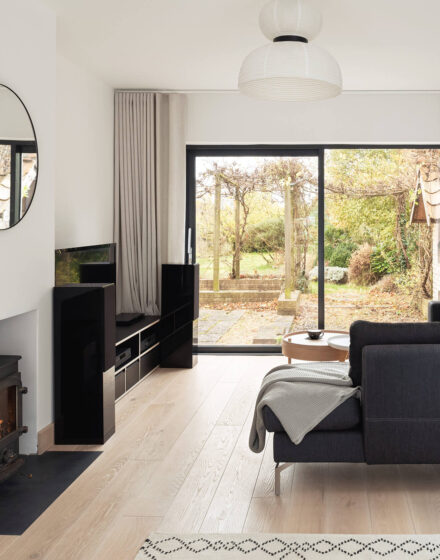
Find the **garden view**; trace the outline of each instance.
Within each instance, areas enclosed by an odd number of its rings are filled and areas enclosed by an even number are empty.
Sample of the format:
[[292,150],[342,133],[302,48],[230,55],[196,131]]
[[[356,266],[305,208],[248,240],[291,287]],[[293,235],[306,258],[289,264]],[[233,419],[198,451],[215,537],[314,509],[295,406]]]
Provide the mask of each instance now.
[[[197,161],[197,257],[201,270],[199,344],[278,344],[285,332],[318,327],[318,162],[316,157],[199,157]],[[325,151],[325,328],[347,330],[355,319],[398,322],[423,320],[423,303],[432,296],[432,226],[424,222],[411,222],[411,212],[417,192],[417,174],[419,170],[429,182],[431,172],[438,169],[439,150],[377,149],[335,149]]]

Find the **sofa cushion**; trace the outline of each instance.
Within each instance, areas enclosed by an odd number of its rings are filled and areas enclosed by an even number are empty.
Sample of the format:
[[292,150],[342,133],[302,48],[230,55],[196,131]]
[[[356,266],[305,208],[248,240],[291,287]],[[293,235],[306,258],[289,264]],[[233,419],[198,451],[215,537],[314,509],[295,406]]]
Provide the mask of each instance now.
[[350,375],[355,386],[361,385],[362,381],[362,351],[365,346],[374,345],[419,344],[440,344],[440,322],[432,323],[378,323],[363,321],[355,321],[350,328]]
[[[315,427],[313,431],[323,431],[346,430],[353,429],[359,426],[361,422],[361,411],[359,398],[351,397],[339,406]],[[270,432],[284,432],[284,429],[277,417],[269,407],[265,406],[263,409],[263,416],[266,429]]]
[[277,433],[274,434],[273,443],[274,461],[278,463],[284,462],[293,463],[297,463],[304,462],[308,463],[315,462],[343,462],[356,463],[365,461],[362,430],[359,428],[352,430],[322,431],[313,431],[307,434],[302,442],[298,445],[293,444],[285,432]]

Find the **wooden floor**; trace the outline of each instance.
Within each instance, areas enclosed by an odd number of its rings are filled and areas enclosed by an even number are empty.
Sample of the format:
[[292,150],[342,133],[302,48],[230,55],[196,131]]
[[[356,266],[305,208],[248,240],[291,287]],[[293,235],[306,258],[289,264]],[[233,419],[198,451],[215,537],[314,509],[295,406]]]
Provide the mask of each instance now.
[[440,533],[440,466],[370,467],[365,465],[323,464],[297,465],[282,473],[282,495],[275,498],[273,491],[274,476],[270,442],[263,454],[255,455],[248,450],[248,436],[253,404],[261,378],[270,367],[286,361],[280,357],[260,357],[201,356],[197,367],[192,370],[157,370],[117,404],[117,433],[102,447],[103,453],[21,537],[0,536],[0,560],[42,559],[53,560],[132,560],[146,536],[152,531],[183,532],[398,533]]

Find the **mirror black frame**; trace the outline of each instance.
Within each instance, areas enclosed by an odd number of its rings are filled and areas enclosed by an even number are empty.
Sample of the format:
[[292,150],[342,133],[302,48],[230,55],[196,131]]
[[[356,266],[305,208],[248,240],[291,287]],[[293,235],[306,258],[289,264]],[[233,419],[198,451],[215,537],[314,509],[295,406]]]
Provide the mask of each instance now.
[[[17,154],[28,153],[37,153],[37,165],[34,191],[32,195],[32,198],[23,215],[6,228],[0,228],[0,232],[10,230],[21,222],[28,212],[33,203],[38,183],[40,163],[39,158],[39,151],[37,137],[34,124],[29,112],[21,97],[10,87],[4,84],[0,83],[0,88],[4,88],[10,91],[18,99],[25,111],[30,123],[34,137],[34,141],[3,141],[0,137],[0,144],[11,145],[11,163],[15,160]],[[11,164],[11,208],[14,201],[17,197],[12,195],[12,186],[16,181],[16,166]],[[27,146],[36,148],[31,152],[26,152],[26,148]],[[17,152],[17,146],[20,146],[20,150]]]

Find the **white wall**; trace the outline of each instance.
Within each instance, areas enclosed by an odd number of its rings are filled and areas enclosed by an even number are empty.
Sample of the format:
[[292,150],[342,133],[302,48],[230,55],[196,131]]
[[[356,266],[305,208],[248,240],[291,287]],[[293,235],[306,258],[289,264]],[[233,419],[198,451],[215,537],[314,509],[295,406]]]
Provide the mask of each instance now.
[[187,124],[187,144],[248,144],[367,143],[440,143],[440,94],[391,93],[387,94],[344,94],[338,98],[316,103],[279,103],[254,100],[237,93],[205,93],[188,95]]
[[113,89],[84,69],[59,54],[57,58],[57,151],[56,174],[56,247],[61,248],[113,242]]
[[[0,232],[1,273],[0,278],[0,320],[31,311],[36,311],[36,333],[30,336],[36,336],[37,358],[36,370],[38,394],[35,390],[26,396],[26,405],[31,419],[38,430],[52,421],[52,350],[51,307],[54,272],[54,199],[55,171],[55,96],[56,86],[55,73],[56,31],[55,18],[51,11],[37,0],[22,0],[18,2],[0,0],[0,12],[2,16],[2,34],[3,54],[0,69],[0,82],[12,88],[21,98],[27,107],[35,127],[39,151],[39,179],[31,207],[22,221],[13,228]],[[28,333],[18,329],[9,335],[14,339],[14,351],[19,350],[22,341],[24,352],[31,342],[25,339]],[[28,450],[36,451],[36,431]]]

